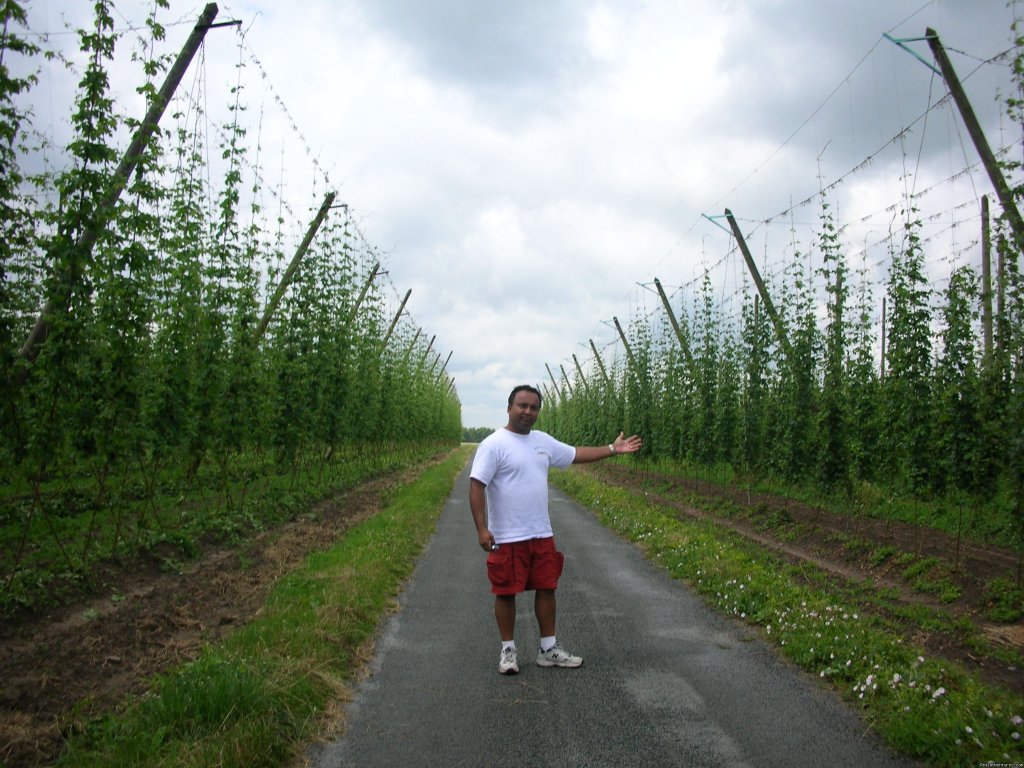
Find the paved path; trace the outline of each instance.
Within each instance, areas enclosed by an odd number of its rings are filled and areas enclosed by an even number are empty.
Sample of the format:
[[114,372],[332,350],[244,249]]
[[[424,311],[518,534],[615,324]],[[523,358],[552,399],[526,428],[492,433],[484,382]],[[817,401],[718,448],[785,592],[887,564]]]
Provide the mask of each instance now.
[[586,663],[576,670],[538,668],[533,662],[538,639],[530,592],[518,600],[517,636],[521,673],[513,677],[496,673],[499,645],[482,552],[478,548],[468,506],[468,465],[459,477],[437,528],[400,600],[401,608],[384,626],[370,675],[348,708],[345,738],[310,751],[314,768],[351,768],[423,766],[537,767],[626,766],[688,766],[870,767],[903,765],[873,738],[859,719],[813,678],[781,660],[749,630],[708,610],[694,594],[649,564],[634,546],[603,528],[592,514],[552,489],[551,511],[558,545],[567,557],[559,592],[559,640]]

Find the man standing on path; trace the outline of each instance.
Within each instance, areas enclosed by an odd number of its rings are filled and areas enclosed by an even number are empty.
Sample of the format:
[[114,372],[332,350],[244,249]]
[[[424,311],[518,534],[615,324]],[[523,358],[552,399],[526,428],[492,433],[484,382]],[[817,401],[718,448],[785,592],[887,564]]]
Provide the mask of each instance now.
[[556,639],[556,607],[555,592],[565,559],[555,546],[548,508],[548,470],[551,466],[563,468],[573,463],[589,463],[621,453],[634,453],[642,447],[642,440],[636,435],[626,439],[621,432],[609,445],[597,447],[574,447],[558,441],[544,432],[532,429],[541,408],[542,398],[539,390],[527,384],[513,388],[508,400],[508,424],[482,441],[477,450],[470,473],[470,505],[480,545],[487,553],[487,572],[495,598],[495,615],[502,643],[498,672],[512,675],[519,671],[514,635],[516,594],[529,590],[535,590],[534,609],[541,637],[537,663],[541,667],[579,667],[584,661],[561,648]]

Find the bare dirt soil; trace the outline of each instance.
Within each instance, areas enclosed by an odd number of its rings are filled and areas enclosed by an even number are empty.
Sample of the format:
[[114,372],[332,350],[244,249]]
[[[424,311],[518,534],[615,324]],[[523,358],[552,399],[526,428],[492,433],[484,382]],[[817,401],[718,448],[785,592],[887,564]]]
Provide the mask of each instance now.
[[[65,738],[94,716],[112,709],[125,695],[143,693],[150,677],[197,656],[204,645],[253,619],[277,578],[297,566],[309,553],[329,547],[345,530],[376,512],[389,490],[410,478],[415,471],[385,476],[320,502],[305,516],[239,547],[215,547],[199,556],[184,573],[168,573],[157,560],[133,569],[108,568],[96,581],[104,585],[102,592],[72,605],[0,624],[0,764],[11,767],[47,765],[60,753]],[[675,505],[681,515],[708,517],[708,513],[671,499],[686,489],[710,498],[725,497],[752,510],[745,519],[718,519],[723,524],[797,562],[809,562],[840,577],[892,588],[905,602],[925,604],[972,619],[998,644],[1024,652],[1024,626],[988,624],[981,616],[984,583],[998,576],[1014,579],[1019,556],[998,548],[973,545],[961,548],[960,567],[950,577],[962,588],[962,596],[949,606],[914,591],[884,564],[876,568],[839,542],[839,534],[951,561],[956,544],[946,535],[893,523],[836,517],[785,498],[749,494],[742,489],[655,477],[622,464],[602,467],[602,475],[616,483],[649,488],[655,478],[667,490],[662,502]],[[914,628],[910,639],[935,653],[964,661],[992,681],[1024,694],[1024,674],[948,633],[923,633]],[[781,515],[806,524],[798,542],[780,540],[758,522],[758,516]]]
[[143,693],[150,677],[198,656],[202,646],[253,619],[277,578],[298,566],[312,552],[328,548],[344,531],[376,512],[390,489],[402,483],[409,474],[394,473],[371,481],[314,505],[309,514],[238,547],[215,547],[202,554],[182,573],[167,572],[156,559],[127,570],[108,566],[94,581],[103,584],[102,593],[81,602],[55,610],[0,623],[0,764],[10,767],[48,765],[60,754],[65,738],[92,717],[112,709],[125,695]]

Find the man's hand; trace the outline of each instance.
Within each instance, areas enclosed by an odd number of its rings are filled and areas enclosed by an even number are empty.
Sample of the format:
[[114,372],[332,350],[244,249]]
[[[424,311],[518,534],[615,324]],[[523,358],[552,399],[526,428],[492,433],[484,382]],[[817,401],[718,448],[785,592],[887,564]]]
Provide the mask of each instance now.
[[488,552],[492,551],[495,547],[495,542],[490,530],[485,528],[485,529],[478,531],[478,540],[481,547]]
[[628,438],[624,438],[624,432],[620,432],[613,442],[614,453],[633,453],[639,451],[642,447],[642,440],[638,435],[634,435]]
[[642,440],[637,434],[626,439],[621,431],[618,436],[612,442],[602,446],[576,447],[576,453],[573,462],[577,464],[593,462],[606,459],[619,453],[633,453],[639,451],[642,447]]
[[470,482],[469,497],[471,512],[478,535],[478,543],[484,550],[489,552],[494,548],[495,542],[492,534],[487,525],[486,504],[486,486],[479,480],[471,477]]

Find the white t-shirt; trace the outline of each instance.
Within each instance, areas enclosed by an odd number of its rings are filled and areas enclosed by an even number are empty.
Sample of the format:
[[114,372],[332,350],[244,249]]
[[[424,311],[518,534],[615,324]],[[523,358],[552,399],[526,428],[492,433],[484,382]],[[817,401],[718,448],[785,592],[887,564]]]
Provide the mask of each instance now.
[[553,536],[548,509],[548,467],[562,468],[570,465],[575,458],[575,448],[559,441],[542,431],[532,430],[526,436],[501,427],[482,441],[475,454],[470,476],[486,485],[488,526],[497,544]]

